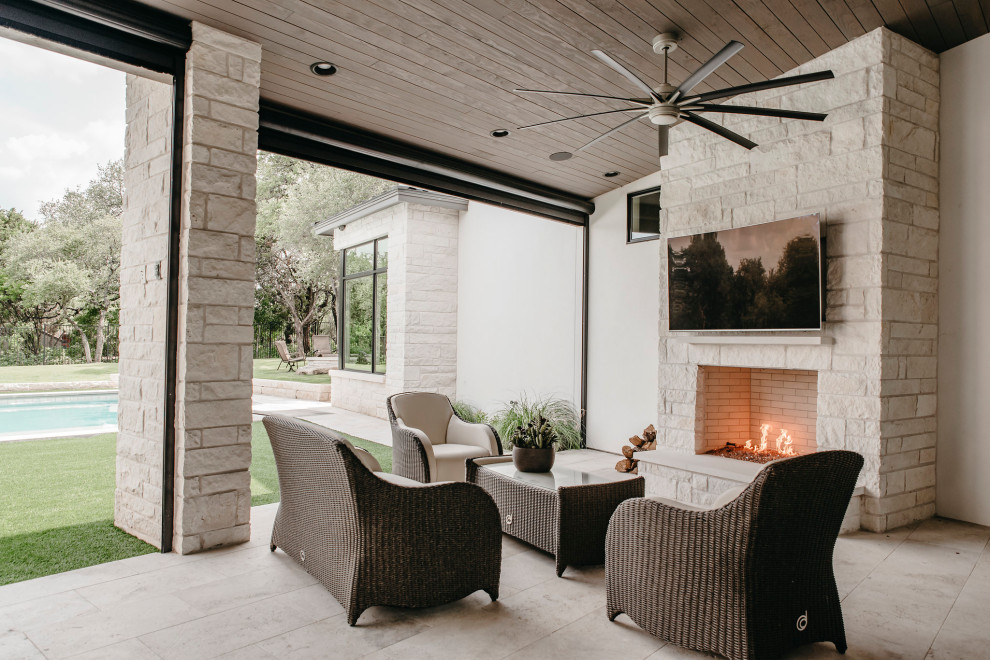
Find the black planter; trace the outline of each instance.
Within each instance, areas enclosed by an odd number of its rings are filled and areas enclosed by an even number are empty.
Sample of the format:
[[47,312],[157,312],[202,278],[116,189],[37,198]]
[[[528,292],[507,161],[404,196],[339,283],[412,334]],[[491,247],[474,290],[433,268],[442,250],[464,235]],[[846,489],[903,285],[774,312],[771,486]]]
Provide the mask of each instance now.
[[517,470],[524,472],[549,472],[554,464],[555,454],[553,447],[541,449],[514,447],[512,455],[514,464]]

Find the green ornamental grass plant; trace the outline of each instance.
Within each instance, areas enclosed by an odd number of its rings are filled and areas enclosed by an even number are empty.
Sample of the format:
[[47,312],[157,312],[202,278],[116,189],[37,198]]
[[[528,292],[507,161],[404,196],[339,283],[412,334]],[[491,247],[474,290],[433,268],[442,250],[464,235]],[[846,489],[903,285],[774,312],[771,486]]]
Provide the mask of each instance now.
[[523,394],[495,413],[489,422],[497,431],[508,449],[513,446],[513,436],[518,427],[525,427],[540,416],[547,422],[557,438],[556,447],[559,451],[581,448],[580,417],[573,404],[566,400],[547,396],[531,398],[527,395]]
[[463,420],[469,423],[478,423],[487,424],[491,422],[487,413],[473,405],[463,401],[453,401],[452,406],[456,414]]

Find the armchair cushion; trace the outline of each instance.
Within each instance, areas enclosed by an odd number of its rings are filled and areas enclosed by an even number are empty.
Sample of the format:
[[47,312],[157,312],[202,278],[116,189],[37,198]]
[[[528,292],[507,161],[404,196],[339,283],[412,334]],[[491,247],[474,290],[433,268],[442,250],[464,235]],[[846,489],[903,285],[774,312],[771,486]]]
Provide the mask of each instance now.
[[499,447],[493,431],[487,424],[470,423],[461,419],[456,415],[452,415],[449,421],[446,436],[446,443],[465,445],[471,445],[484,449],[486,453],[481,455],[495,456],[499,454]]
[[381,473],[382,468],[378,460],[368,451],[362,448],[356,447],[345,438],[340,436],[341,441],[350,449],[366,468],[375,473]]
[[418,392],[410,392],[394,395],[391,399],[393,408],[396,416],[405,426],[422,431],[433,445],[443,444],[447,441],[446,437],[449,420],[453,415],[453,410],[449,401],[445,396],[432,393]]
[[383,472],[376,472],[375,475],[381,479],[390,483],[401,486],[421,486],[425,485],[420,482],[397,475]]
[[466,459],[489,456],[488,450],[477,446],[447,443],[433,447],[435,458],[435,468],[430,471],[433,476],[432,481],[465,481]]

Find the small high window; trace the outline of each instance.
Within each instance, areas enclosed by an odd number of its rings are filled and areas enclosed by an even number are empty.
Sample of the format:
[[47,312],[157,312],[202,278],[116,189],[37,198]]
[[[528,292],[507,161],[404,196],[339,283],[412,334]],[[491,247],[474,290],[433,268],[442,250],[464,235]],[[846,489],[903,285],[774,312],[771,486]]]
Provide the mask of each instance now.
[[656,239],[660,237],[660,186],[628,194],[627,199],[627,243],[632,243]]

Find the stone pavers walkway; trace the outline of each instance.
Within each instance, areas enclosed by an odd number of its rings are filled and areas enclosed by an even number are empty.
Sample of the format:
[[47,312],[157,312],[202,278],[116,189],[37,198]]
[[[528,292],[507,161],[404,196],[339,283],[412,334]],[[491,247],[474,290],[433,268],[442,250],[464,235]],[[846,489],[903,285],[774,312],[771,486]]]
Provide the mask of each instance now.
[[[366,658],[403,660],[448,658],[621,659],[707,658],[657,640],[638,629],[623,614],[612,624],[605,618],[604,567],[569,568],[562,579],[556,578],[551,556],[504,536],[501,598],[493,604],[480,592],[447,606],[423,610],[375,607],[362,614],[358,627],[348,627],[341,607],[328,592],[281,551],[270,553],[267,547],[277,504],[253,508],[251,543],[189,556],[149,555],[0,587],[0,658],[239,658]],[[860,532],[840,537],[836,550],[836,570],[850,647],[845,658],[973,659],[987,657],[987,622],[990,618],[990,528],[936,519],[883,534]],[[595,470],[609,468],[616,456],[584,450],[560,455],[559,460]],[[800,650],[790,658],[841,658],[830,644],[818,644]]]
[[367,440],[388,446],[392,444],[389,421],[333,407],[327,403],[254,394],[252,400],[252,409],[255,421],[259,421],[265,414],[280,414],[298,418],[324,426]]

